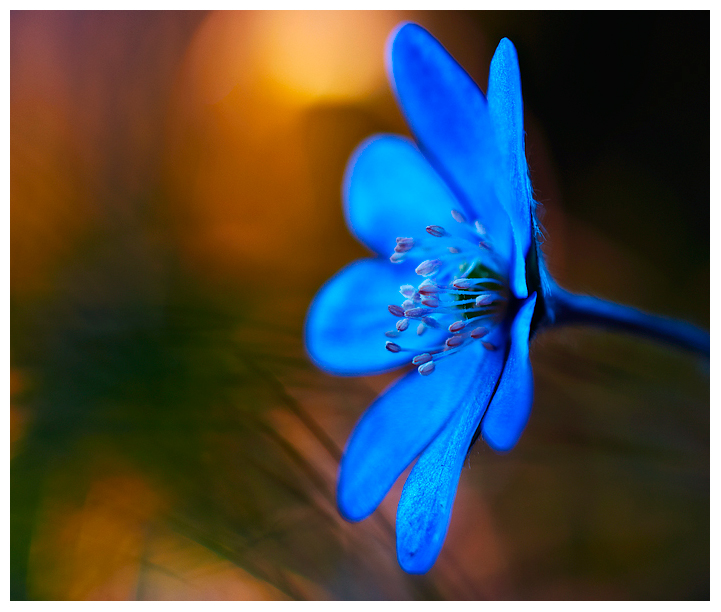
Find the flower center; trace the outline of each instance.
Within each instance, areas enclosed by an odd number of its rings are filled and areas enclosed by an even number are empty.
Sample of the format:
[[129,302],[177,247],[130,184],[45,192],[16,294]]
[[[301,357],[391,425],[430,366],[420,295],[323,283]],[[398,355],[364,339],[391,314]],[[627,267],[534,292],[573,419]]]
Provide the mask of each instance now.
[[483,227],[477,220],[471,225],[460,212],[453,210],[451,214],[459,225],[453,235],[441,226],[431,225],[426,228],[427,236],[416,238],[399,237],[391,261],[397,263],[413,258],[421,261],[414,271],[424,279],[416,286],[407,283],[400,287],[400,293],[405,299],[400,305],[390,304],[388,310],[398,318],[396,329],[387,332],[386,349],[394,353],[406,351],[398,342],[399,336],[413,327],[419,336],[429,328],[447,328],[448,334],[443,342],[415,355],[411,361],[422,375],[432,374],[437,360],[457,353],[473,341],[480,341],[487,350],[495,350],[496,346],[484,340],[494,326],[504,319],[510,294],[503,264],[495,253]]

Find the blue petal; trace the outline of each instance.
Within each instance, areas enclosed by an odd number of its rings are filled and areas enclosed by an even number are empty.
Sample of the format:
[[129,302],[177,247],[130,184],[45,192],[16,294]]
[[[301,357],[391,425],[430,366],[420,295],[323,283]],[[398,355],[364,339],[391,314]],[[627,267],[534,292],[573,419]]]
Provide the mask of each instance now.
[[405,484],[398,507],[396,524],[398,561],[405,571],[412,573],[425,573],[432,567],[439,553],[446,535],[461,470],[473,436],[494,390],[503,367],[505,345],[500,344],[496,351],[486,352],[481,371],[466,373],[474,378],[473,388],[463,394],[463,405],[454,418],[420,456]]
[[391,255],[396,244],[396,237],[426,237],[425,226],[432,225],[451,227],[455,224],[450,210],[462,208],[452,193],[414,144],[407,139],[398,136],[380,135],[368,139],[357,148],[347,167],[343,188],[346,218],[349,226],[359,241],[380,255],[386,257]]
[[529,418],[533,399],[533,385],[532,370],[529,355],[529,334],[536,298],[535,293],[523,303],[512,324],[510,350],[499,386],[483,419],[481,433],[483,438],[495,451],[508,451],[516,444]]
[[352,434],[341,462],[338,487],[338,505],[342,514],[349,520],[361,520],[374,511],[403,470],[417,457],[455,413],[474,396],[474,389],[481,383],[476,374],[485,371],[483,349],[473,344],[454,356],[438,360],[434,373],[423,377],[414,369],[387,389],[364,414]]
[[485,97],[469,76],[429,33],[416,24],[407,24],[400,27],[392,39],[389,61],[392,79],[399,102],[422,151],[468,210],[472,211],[485,227],[496,251],[505,260],[510,262],[513,249],[513,237],[509,218],[502,201],[509,196],[508,182],[502,175],[502,163]]
[[523,111],[520,72],[516,50],[510,41],[504,37],[499,44],[491,62],[488,87],[488,106],[504,164],[506,175],[510,177],[513,193],[508,210],[513,228],[516,249],[513,255],[514,259],[512,266],[512,286],[518,298],[527,297],[525,278],[525,259],[530,245],[533,228],[531,214],[533,203],[532,191],[525,154]]
[[[415,353],[402,352],[394,354],[385,349],[385,331],[394,330],[398,318],[388,312],[388,304],[400,304],[404,299],[399,292],[400,286],[418,278],[411,263],[392,264],[388,260],[366,259],[351,263],[328,281],[319,291],[309,309],[305,325],[305,340],[307,351],[316,365],[332,373],[343,375],[362,375],[386,371],[408,363]],[[410,329],[401,335],[397,341],[403,347],[418,352],[423,352],[425,347],[436,342],[447,334],[440,330],[428,329],[420,338]]]

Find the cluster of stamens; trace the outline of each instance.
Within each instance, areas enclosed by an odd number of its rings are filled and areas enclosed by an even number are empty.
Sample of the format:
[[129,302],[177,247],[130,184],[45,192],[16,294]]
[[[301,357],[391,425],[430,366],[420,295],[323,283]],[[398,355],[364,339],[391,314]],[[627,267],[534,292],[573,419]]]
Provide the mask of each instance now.
[[498,273],[498,263],[483,226],[477,221],[471,225],[460,212],[454,210],[450,212],[462,229],[455,237],[439,225],[428,225],[426,231],[430,237],[419,239],[399,237],[391,259],[395,264],[404,261],[411,253],[422,261],[414,271],[425,279],[416,287],[409,284],[400,286],[400,293],[405,299],[400,305],[394,304],[388,306],[389,312],[398,318],[394,330],[386,332],[386,336],[393,339],[386,342],[386,349],[394,353],[411,350],[402,348],[397,339],[413,325],[417,334],[421,335],[429,328],[447,327],[449,334],[443,343],[428,348],[411,359],[421,375],[428,375],[432,373],[438,360],[455,354],[474,341],[480,341],[486,350],[495,350],[496,346],[485,340],[493,326],[503,317],[508,299],[508,291],[502,275]]

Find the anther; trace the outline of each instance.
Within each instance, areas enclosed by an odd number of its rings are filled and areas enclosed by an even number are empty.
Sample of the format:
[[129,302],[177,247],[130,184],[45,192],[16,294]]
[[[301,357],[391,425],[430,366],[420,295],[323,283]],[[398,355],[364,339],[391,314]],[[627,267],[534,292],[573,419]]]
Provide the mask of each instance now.
[[482,342],[483,347],[487,350],[491,351],[495,351],[497,347],[494,345],[488,342]]
[[483,337],[488,334],[488,330],[484,327],[478,327],[474,329],[471,332],[470,336],[474,339],[478,339]]
[[405,318],[401,319],[396,322],[396,328],[399,332],[403,332],[404,331],[408,328],[409,324],[409,319]]
[[399,336],[399,332],[396,330],[385,331],[385,336],[390,338],[394,338]]
[[460,253],[460,249],[459,249],[455,247],[450,247],[449,246],[448,251],[453,254],[457,254]]
[[443,227],[436,225],[430,225],[426,227],[426,231],[431,235],[435,237],[442,237],[448,234]]
[[405,317],[413,318],[417,318],[422,317],[433,312],[431,308],[414,307],[416,308],[411,308],[405,311],[404,314]]
[[448,348],[451,348],[459,346],[464,343],[464,338],[459,335],[455,335],[448,338],[445,343]]
[[431,295],[436,293],[440,291],[440,289],[433,281],[429,279],[425,279],[419,286],[418,290],[420,294],[425,295]]
[[395,248],[396,252],[405,252],[411,249],[414,245],[414,240],[411,236],[407,238],[401,237],[396,238],[396,243],[397,243]]
[[487,305],[491,303],[492,303],[493,299],[491,295],[489,294],[482,294],[477,297],[475,301],[475,305],[478,307]]
[[400,288],[400,292],[403,296],[410,299],[415,291],[415,288],[411,285],[402,285]]
[[421,303],[426,306],[432,308],[438,307],[440,303],[438,299],[434,297],[430,296],[425,296],[421,299]]
[[404,311],[408,309],[412,308],[415,306],[415,302],[411,299],[406,299],[401,305]]
[[426,329],[426,325],[422,322],[418,325],[416,332],[418,336],[422,336]]
[[397,353],[401,351],[401,347],[393,342],[387,341],[385,345],[385,348],[389,351],[393,353]]
[[476,279],[459,278],[454,280],[452,284],[456,289],[460,289],[462,290],[474,288],[477,283]]
[[421,263],[414,271],[419,275],[424,276],[428,276],[434,273],[441,265],[441,261],[436,259],[437,260],[427,260]]
[[461,330],[465,327],[466,323],[460,320],[453,323],[448,327],[448,331],[452,332],[453,333],[457,332]]
[[404,315],[404,309],[399,306],[395,305],[389,305],[388,308],[389,312],[393,315],[397,317],[403,317]]
[[480,235],[484,235],[486,234],[486,230],[484,226],[479,222],[481,221],[476,220],[475,222],[475,226],[476,230]]
[[428,362],[423,364],[418,367],[418,372],[422,375],[426,376],[432,373],[435,369],[435,364],[432,360]]
[[427,326],[432,328],[437,329],[441,326],[440,325],[436,320],[431,317],[423,317],[422,319],[422,323],[423,323]]
[[404,259],[404,254],[395,252],[390,256],[390,261],[393,263],[399,263],[403,261]]
[[427,353],[423,353],[416,356],[411,360],[414,365],[421,365],[430,362],[433,358],[431,354]]
[[451,214],[455,221],[459,223],[465,223],[466,221],[464,215],[460,212],[454,209],[455,210],[451,210]]

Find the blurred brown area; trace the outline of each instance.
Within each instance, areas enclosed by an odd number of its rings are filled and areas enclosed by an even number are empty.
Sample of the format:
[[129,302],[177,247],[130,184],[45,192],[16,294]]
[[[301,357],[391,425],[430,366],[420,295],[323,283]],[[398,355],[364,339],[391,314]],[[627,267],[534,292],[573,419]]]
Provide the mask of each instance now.
[[[342,521],[333,505],[337,460],[356,419],[393,376],[341,380],[309,365],[302,344],[302,322],[313,293],[337,268],[366,253],[344,226],[339,189],[346,161],[358,142],[374,132],[408,132],[384,78],[383,45],[390,30],[403,19],[418,20],[435,34],[483,86],[496,41],[507,35],[518,47],[524,81],[530,166],[549,239],[545,247],[552,272],[569,287],[709,325],[708,15],[431,12],[11,12],[11,595],[12,599],[702,599],[709,597],[709,371],[692,357],[644,341],[580,329],[547,332],[533,346],[536,392],[533,416],[516,450],[503,456],[477,444],[463,474],[448,539],[437,564],[426,577],[407,576],[396,566],[393,522],[402,479],[374,516],[355,526]],[[679,87],[665,87],[672,72]]]

